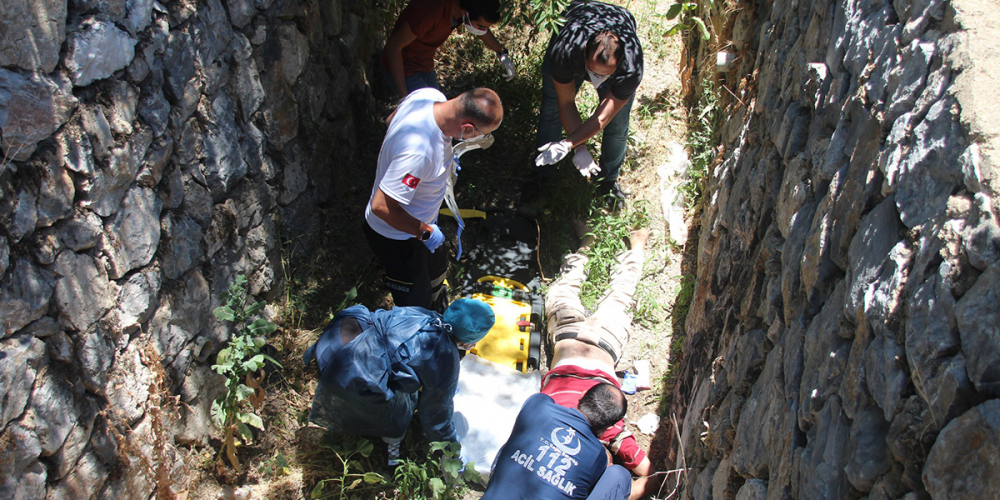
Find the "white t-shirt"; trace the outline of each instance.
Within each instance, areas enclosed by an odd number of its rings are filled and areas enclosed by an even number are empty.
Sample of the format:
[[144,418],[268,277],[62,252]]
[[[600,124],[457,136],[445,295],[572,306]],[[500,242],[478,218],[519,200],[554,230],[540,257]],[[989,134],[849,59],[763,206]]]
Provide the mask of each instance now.
[[446,101],[444,94],[433,88],[423,88],[409,94],[400,104],[388,129],[379,154],[377,175],[365,213],[366,220],[373,230],[389,239],[402,240],[413,238],[411,234],[395,229],[372,213],[372,200],[377,190],[381,189],[387,196],[399,202],[404,210],[413,217],[429,225],[436,220],[445,195],[447,182],[452,163],[451,140],[440,129],[433,116],[433,103]]

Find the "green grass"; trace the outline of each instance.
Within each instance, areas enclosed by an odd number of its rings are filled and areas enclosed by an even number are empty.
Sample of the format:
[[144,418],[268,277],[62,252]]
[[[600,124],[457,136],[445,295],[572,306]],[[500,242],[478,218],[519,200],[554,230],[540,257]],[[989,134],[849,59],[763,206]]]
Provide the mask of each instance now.
[[702,82],[702,92],[696,107],[692,112],[687,135],[687,145],[690,155],[690,167],[687,173],[687,180],[680,188],[690,207],[696,206],[700,201],[703,191],[707,173],[715,155],[714,147],[721,120],[718,92],[711,78],[705,78]]

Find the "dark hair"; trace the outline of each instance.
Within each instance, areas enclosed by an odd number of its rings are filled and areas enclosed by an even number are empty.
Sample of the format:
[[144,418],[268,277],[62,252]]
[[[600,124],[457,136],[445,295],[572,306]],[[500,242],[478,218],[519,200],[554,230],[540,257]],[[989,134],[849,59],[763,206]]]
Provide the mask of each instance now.
[[477,20],[481,18],[485,21],[491,23],[497,23],[500,19],[500,5],[499,0],[460,0],[459,4],[460,8],[468,12],[470,20]]
[[608,383],[598,383],[584,394],[580,400],[578,408],[588,420],[593,431],[597,433],[614,424],[623,418],[627,411],[627,400],[621,390]]
[[503,112],[502,105],[498,95],[493,91],[489,89],[480,87],[465,92],[459,96],[459,100],[462,118],[470,121],[477,127],[481,129],[494,127],[502,120]]
[[586,56],[588,59],[597,53],[597,61],[603,64],[609,64],[612,59],[617,63],[622,62],[624,55],[624,45],[617,35],[609,31],[601,31],[595,33],[589,37],[586,47]]

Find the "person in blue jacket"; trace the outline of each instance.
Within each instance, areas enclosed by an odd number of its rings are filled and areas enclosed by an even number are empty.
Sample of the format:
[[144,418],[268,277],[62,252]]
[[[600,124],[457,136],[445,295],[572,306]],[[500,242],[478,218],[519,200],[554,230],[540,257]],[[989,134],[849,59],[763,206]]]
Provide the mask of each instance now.
[[306,351],[304,359],[307,366],[315,359],[320,375],[309,420],[331,431],[350,434],[380,436],[388,444],[389,466],[398,464],[400,444],[416,410],[427,438],[432,441],[457,441],[456,430],[452,422],[453,410],[452,400],[456,390],[459,370],[459,350],[469,350],[490,331],[495,321],[494,313],[486,303],[475,299],[458,299],[442,314],[418,307],[397,307],[393,309],[371,311],[360,305],[345,309],[335,316],[317,342]]

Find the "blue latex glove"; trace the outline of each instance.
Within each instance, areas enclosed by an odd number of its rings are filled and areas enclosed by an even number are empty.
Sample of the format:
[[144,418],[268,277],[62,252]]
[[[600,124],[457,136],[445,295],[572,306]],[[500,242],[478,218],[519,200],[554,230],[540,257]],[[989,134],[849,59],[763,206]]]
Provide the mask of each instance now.
[[443,234],[437,224],[430,224],[429,226],[431,229],[431,234],[429,238],[423,242],[428,249],[433,253],[437,249],[443,244],[445,238]]

